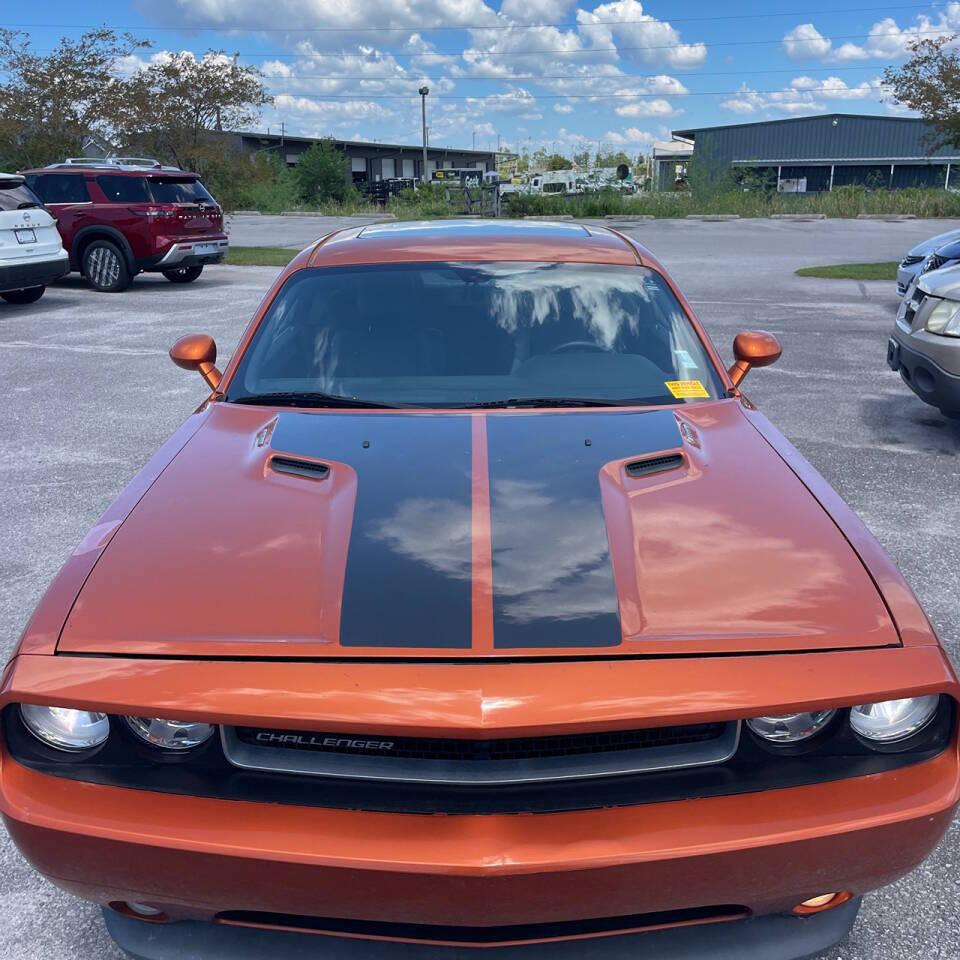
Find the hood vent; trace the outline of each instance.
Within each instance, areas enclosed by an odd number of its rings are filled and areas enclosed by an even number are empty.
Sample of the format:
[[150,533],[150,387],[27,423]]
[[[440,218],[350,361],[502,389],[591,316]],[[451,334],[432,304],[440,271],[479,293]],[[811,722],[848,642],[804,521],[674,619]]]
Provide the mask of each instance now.
[[283,456],[273,456],[269,462],[272,469],[277,472],[303,477],[314,480],[321,480],[326,479],[330,471],[328,465],[298,458]]
[[674,453],[646,458],[628,463],[625,468],[628,476],[633,477],[643,476],[676,468],[683,464],[683,456],[679,453]]

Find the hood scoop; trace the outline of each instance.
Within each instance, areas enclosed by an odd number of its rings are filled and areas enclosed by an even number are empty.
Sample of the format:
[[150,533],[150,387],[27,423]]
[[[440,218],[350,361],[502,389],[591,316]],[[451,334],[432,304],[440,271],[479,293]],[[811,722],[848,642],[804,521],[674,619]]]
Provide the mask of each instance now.
[[313,480],[324,480],[329,476],[330,470],[326,464],[294,457],[274,455],[269,460],[269,467],[276,472],[303,477]]
[[684,459],[682,453],[670,453],[646,458],[630,462],[625,467],[627,475],[631,477],[644,476],[677,468],[683,465]]

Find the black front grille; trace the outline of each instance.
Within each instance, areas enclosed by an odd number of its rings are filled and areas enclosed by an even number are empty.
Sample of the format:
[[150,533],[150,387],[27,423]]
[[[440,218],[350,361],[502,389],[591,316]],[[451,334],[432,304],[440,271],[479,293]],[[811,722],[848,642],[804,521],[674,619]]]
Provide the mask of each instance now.
[[216,916],[215,921],[226,924],[387,939],[468,945],[487,945],[598,936],[687,924],[718,922],[739,919],[748,915],[748,909],[742,905],[724,904],[624,916],[491,926],[462,926],[316,917],[253,911],[225,911]]
[[313,733],[245,727],[234,728],[239,742],[251,745],[301,751],[464,763],[479,762],[501,762],[539,758],[544,759],[632,750],[680,746],[714,740],[724,735],[728,724],[717,722],[624,731],[526,738],[478,740],[451,738],[392,737],[380,734]]

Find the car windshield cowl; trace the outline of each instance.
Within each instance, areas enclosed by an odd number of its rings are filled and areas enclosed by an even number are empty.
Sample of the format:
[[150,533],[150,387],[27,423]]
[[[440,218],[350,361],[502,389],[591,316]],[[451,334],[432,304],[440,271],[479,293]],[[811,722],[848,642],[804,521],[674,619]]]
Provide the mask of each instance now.
[[470,402],[457,405],[462,408],[469,409],[489,409],[519,407],[606,407],[644,405],[657,402],[648,399],[640,398],[617,400],[606,398],[546,396],[548,397],[519,397],[497,400]]
[[312,391],[303,392],[295,391],[282,391],[226,397],[227,402],[255,405],[263,405],[356,408],[370,408],[391,409],[399,405],[365,400],[355,397]]

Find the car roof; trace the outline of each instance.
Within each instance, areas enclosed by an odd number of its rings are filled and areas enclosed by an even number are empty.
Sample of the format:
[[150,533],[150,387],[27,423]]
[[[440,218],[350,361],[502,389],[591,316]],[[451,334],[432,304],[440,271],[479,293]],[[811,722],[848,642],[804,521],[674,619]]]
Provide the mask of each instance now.
[[643,254],[622,236],[605,227],[568,222],[465,219],[382,223],[350,228],[334,233],[317,243],[309,260],[309,266],[406,261],[484,260],[489,261],[561,261],[637,265],[643,263]]
[[9,181],[14,181],[20,183],[24,182],[24,177],[19,174],[0,172],[0,180]]

